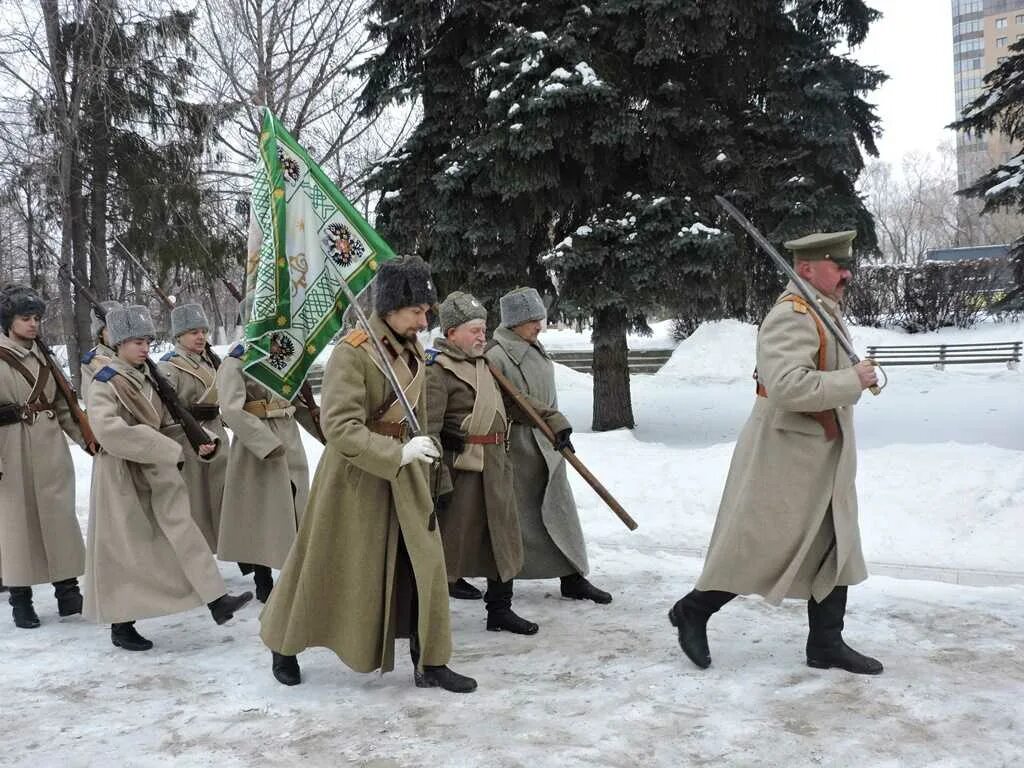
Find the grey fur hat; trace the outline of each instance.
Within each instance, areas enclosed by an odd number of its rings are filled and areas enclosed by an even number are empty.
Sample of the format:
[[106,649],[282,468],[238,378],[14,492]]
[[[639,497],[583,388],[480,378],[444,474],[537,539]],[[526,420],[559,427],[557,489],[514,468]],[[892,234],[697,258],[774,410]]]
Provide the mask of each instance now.
[[381,316],[393,311],[406,307],[424,304],[433,305],[437,302],[436,290],[432,281],[429,266],[418,256],[401,256],[385,262],[381,265],[374,280],[374,309]]
[[[107,324],[98,317],[94,311],[90,311],[90,335],[93,340],[98,340],[100,333]],[[110,300],[100,302],[100,305],[107,315],[111,310],[123,308],[125,306],[117,301]]]
[[136,338],[147,338],[152,339],[156,337],[156,331],[148,308],[141,305],[130,305],[112,310],[107,317],[107,327],[111,345],[116,346],[126,340]]
[[0,292],[0,325],[5,333],[9,332],[14,317],[21,315],[37,315],[41,316],[45,314],[46,304],[36,291],[28,286],[8,284]]
[[510,328],[532,321],[547,319],[547,310],[537,290],[531,287],[521,287],[513,290],[501,297],[500,304],[501,325]]
[[454,291],[439,305],[438,316],[442,334],[446,334],[449,330],[469,321],[482,319],[487,320],[487,311],[481,303],[473,296],[464,292]]
[[176,339],[185,332],[197,329],[210,330],[210,324],[201,305],[192,303],[174,307],[170,315],[172,339]]

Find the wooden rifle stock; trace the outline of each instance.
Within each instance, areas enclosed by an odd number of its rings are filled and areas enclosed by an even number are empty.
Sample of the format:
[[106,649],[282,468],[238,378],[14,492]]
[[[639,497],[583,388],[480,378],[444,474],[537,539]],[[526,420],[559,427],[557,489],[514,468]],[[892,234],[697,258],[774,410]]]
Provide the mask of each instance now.
[[[569,448],[563,448],[561,454],[574,468],[630,530],[637,530],[638,524],[612,495]],[[530,419],[554,445],[557,439],[555,434],[520,391],[492,364],[488,364],[489,369],[499,385],[516,403],[519,408],[525,412]]]
[[87,415],[80,405],[77,394],[59,366],[54,359],[52,351],[40,336],[36,341],[46,360],[61,395],[68,405],[69,409],[79,426],[84,441],[90,454],[94,454],[98,446],[98,441],[90,426]]

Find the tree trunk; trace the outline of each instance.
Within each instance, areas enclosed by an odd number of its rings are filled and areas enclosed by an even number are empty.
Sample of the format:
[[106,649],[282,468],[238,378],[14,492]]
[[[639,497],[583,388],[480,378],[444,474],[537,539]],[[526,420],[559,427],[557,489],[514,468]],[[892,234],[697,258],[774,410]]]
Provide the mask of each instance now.
[[627,333],[628,321],[625,311],[617,308],[607,308],[596,311],[592,336],[593,348],[593,420],[592,427],[594,431],[605,431],[624,427],[633,428],[635,424],[632,412],[628,363]]
[[[72,257],[75,273],[87,280],[90,259],[88,252],[88,235],[85,199],[83,188],[84,184],[80,164],[76,156],[72,158],[69,196],[70,204],[69,208],[72,224]],[[70,360],[79,360],[83,350],[88,348],[90,335],[90,314],[89,303],[75,291],[74,322],[74,338],[69,340],[69,352],[74,349],[74,357],[68,356]]]
[[93,138],[91,151],[92,181],[89,198],[90,216],[90,260],[91,268],[89,276],[91,291],[101,300],[107,300],[110,296],[107,251],[107,219],[108,183],[110,171],[110,139],[107,115],[103,114],[102,105],[96,101],[93,106]]

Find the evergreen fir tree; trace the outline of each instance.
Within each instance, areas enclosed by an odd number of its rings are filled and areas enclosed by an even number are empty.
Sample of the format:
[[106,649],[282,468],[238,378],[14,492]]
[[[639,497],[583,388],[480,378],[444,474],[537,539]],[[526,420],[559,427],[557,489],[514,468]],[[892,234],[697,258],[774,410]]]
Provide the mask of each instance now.
[[[423,122],[405,149],[377,178],[386,193],[378,213],[386,233],[422,250],[448,287],[465,286],[489,300],[517,284],[530,283],[544,290],[557,280],[560,314],[594,324],[594,429],[633,426],[625,345],[628,330],[645,328],[648,313],[666,305],[686,308],[695,318],[759,315],[781,283],[764,258],[722,233],[713,193],[730,193],[775,241],[815,229],[858,227],[862,247],[874,243],[871,222],[852,186],[862,167],[860,144],[872,152],[876,118],[860,96],[883,77],[831,52],[837,33],[856,45],[876,14],[858,0],[789,4],[776,0],[665,3],[659,0],[603,0],[586,4],[552,1],[450,4],[422,39],[409,31],[429,28],[410,16],[391,19],[386,55],[369,66],[406,67],[393,81],[375,80],[377,96],[406,92],[423,96]],[[439,52],[457,40],[458,51]]]
[[[962,119],[949,126],[976,136],[1000,132],[1017,145],[1024,146],[1024,41],[1018,41],[1009,48],[1010,57],[985,76],[985,86],[980,96],[965,109]],[[982,215],[1000,209],[1016,210],[1024,216],[1024,148],[1012,157],[991,169],[958,194],[984,201]],[[1024,310],[1024,234],[1014,244],[1010,255],[1016,287],[999,306]]]

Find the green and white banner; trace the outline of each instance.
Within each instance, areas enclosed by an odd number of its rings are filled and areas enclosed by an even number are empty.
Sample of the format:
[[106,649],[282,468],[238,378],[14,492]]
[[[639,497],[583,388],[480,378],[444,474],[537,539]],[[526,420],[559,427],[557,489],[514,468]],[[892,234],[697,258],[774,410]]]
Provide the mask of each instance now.
[[340,285],[345,280],[355,295],[368,285],[380,264],[394,256],[393,252],[268,109],[264,110],[258,161],[253,180],[245,290],[253,295],[251,315],[244,319],[246,348],[242,361],[245,372],[287,400],[295,398],[314,360],[340,330],[344,311],[349,303]]

